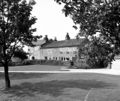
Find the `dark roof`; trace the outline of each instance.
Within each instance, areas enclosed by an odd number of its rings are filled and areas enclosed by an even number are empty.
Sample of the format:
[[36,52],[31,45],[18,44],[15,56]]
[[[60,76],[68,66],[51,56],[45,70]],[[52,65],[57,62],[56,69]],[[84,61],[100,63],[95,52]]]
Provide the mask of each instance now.
[[54,41],[50,43],[45,44],[41,47],[44,48],[53,48],[66,47],[70,47],[79,46],[82,42],[83,44],[84,39],[70,39],[72,40],[68,40],[58,41]]
[[38,46],[40,46],[46,43],[46,41],[44,40],[39,40],[35,42],[33,42],[33,45]]

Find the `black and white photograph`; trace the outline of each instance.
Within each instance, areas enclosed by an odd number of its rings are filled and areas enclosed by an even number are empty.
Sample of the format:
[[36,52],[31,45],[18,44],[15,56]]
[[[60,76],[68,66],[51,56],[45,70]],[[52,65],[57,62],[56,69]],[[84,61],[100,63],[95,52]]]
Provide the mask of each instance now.
[[0,0],[0,101],[120,101],[120,0]]

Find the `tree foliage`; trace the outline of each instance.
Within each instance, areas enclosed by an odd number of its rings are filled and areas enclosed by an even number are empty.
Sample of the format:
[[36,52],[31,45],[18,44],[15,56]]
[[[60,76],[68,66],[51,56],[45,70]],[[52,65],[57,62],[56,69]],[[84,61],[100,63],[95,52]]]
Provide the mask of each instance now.
[[87,42],[84,47],[80,47],[79,50],[79,55],[83,55],[87,57],[86,60],[87,58],[87,64],[92,68],[103,68],[108,66],[108,62],[109,64],[112,60],[114,56],[113,52],[114,48],[113,50],[114,47],[111,47],[110,44],[108,44],[104,43],[104,41],[97,37],[93,37],[91,41]]
[[13,57],[17,57],[21,59],[22,60],[24,60],[28,58],[27,54],[28,55],[28,53],[27,53],[23,50],[17,50],[16,52],[15,50]]
[[49,40],[48,35],[45,35],[44,39],[47,43]]
[[57,41],[57,39],[58,38],[54,37],[54,41]]
[[11,60],[11,58],[14,54],[15,51],[19,49],[22,49],[24,45],[28,45],[33,46],[32,41],[36,41],[39,37],[37,36],[33,36],[33,32],[34,32],[37,30],[31,26],[36,23],[36,18],[31,16],[31,13],[33,6],[35,3],[36,2],[32,1],[28,3],[24,0],[0,0],[0,61],[3,65],[4,66],[5,74],[6,87],[9,88],[10,86],[10,82],[8,74],[8,64]]
[[[63,3],[64,5],[64,7],[62,11],[65,13],[65,16],[70,16],[75,24],[74,26],[79,25],[80,25],[79,29],[80,35],[82,35],[86,37],[86,38],[93,37],[97,34],[95,33],[99,33],[101,35],[98,37],[102,38],[102,40],[104,39],[105,48],[104,45],[101,43],[99,43],[99,40],[96,42],[100,44],[98,46],[101,45],[101,47],[106,49],[106,46],[108,46],[108,50],[112,48],[109,47],[114,46],[113,51],[112,49],[113,56],[114,56],[120,52],[120,0],[55,0],[56,2],[60,4]],[[112,57],[111,61],[115,58],[113,57]],[[95,44],[96,43],[95,39],[94,41],[93,39],[93,44],[95,40]],[[96,51],[95,49],[94,51]],[[93,54],[92,52],[91,54]],[[100,54],[102,54],[101,52]],[[108,53],[107,55],[109,55]],[[96,46],[95,47],[96,49]],[[98,48],[99,50],[99,47]]]
[[65,37],[66,40],[70,40],[70,37],[68,32]]

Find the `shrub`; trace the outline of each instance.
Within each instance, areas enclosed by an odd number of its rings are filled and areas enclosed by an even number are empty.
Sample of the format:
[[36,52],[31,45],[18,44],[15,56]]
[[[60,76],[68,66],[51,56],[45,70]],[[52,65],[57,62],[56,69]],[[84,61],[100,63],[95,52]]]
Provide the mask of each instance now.
[[22,62],[21,61],[21,65],[33,65],[37,64],[44,65],[63,65],[63,62],[62,61],[50,60],[26,60]]
[[108,66],[109,61],[106,59],[98,60],[98,61],[95,59],[89,59],[88,58],[87,63],[91,68],[104,68]]

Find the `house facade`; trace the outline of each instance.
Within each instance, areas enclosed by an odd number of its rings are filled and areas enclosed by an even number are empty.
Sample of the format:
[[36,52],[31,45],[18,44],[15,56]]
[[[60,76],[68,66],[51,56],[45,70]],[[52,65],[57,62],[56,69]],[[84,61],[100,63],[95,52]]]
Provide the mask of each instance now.
[[78,48],[76,47],[61,47],[57,48],[53,47],[55,48],[43,48],[40,50],[40,54],[42,54],[41,60],[42,59],[49,60],[63,60],[61,61],[73,60],[73,58],[75,58],[77,56],[78,52]]
[[41,56],[42,58],[42,54],[40,53],[42,45],[46,43],[46,41],[44,40],[38,40],[37,42],[33,42],[33,44],[36,46],[32,47],[28,47],[28,50],[29,56],[28,56],[30,60],[35,59],[42,59]]
[[69,40],[57,41],[47,42],[43,41],[45,40],[40,40],[34,43],[37,46],[33,47],[29,47],[29,51],[30,55],[29,59],[33,59],[48,60],[59,60],[64,61],[73,60],[78,56],[79,46],[83,43],[84,39],[71,39]]

